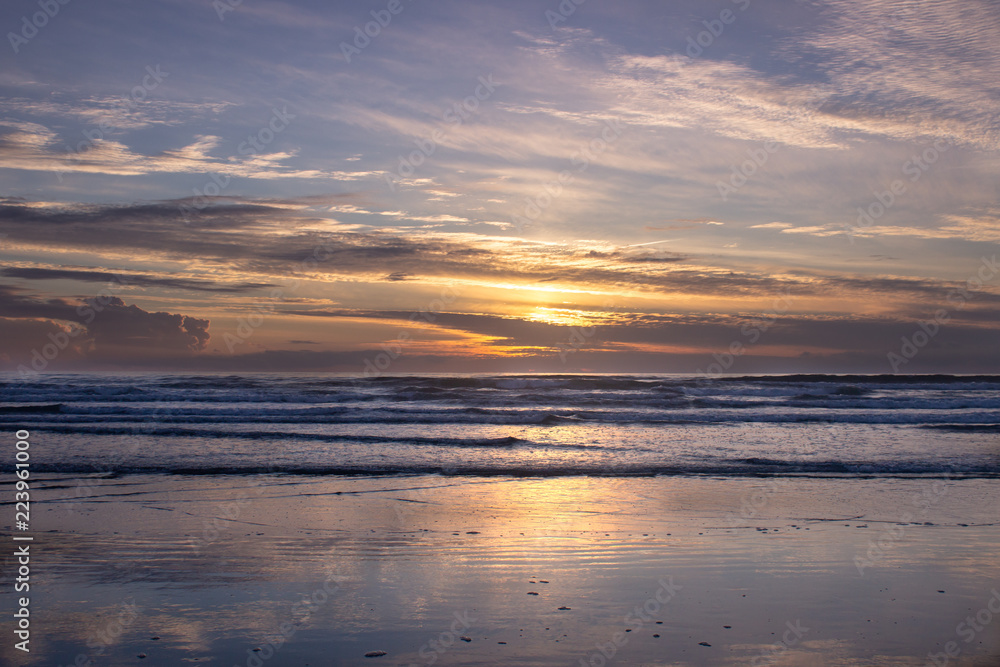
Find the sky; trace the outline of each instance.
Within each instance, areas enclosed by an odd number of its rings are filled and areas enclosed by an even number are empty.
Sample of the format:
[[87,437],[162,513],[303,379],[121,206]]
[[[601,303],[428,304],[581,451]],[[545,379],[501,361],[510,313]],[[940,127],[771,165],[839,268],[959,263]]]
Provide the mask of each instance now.
[[700,0],[312,1],[224,0],[7,0],[0,11],[0,202],[0,370],[25,374],[68,371],[343,372],[369,376],[417,372],[892,373],[1000,373],[1000,51],[1000,4],[992,0]]

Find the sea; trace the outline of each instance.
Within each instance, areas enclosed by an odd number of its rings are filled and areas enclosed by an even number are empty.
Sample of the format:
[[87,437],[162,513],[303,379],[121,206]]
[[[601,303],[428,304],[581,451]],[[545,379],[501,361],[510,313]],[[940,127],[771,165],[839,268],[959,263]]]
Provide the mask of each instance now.
[[174,374],[53,374],[22,378],[9,375],[0,380],[0,418],[11,441],[18,430],[30,432],[32,471],[75,474],[240,475],[267,473],[304,475],[589,476],[753,476],[994,478],[1000,476],[1000,376],[904,375],[810,375],[706,377],[687,375],[409,375],[366,378],[333,374],[178,375]]

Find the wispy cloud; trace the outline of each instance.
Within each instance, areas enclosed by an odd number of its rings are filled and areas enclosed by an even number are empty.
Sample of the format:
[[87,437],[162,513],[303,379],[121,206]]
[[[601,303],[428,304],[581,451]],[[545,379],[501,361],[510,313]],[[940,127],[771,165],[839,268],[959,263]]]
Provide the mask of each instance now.
[[196,137],[194,142],[175,150],[170,150],[154,155],[144,155],[136,153],[123,143],[106,139],[99,139],[85,143],[80,150],[66,150],[60,143],[56,133],[40,125],[32,123],[12,123],[0,121],[0,126],[12,127],[16,130],[0,136],[0,166],[10,169],[67,173],[78,172],[122,176],[130,176],[159,173],[211,173],[257,179],[332,179],[350,181],[378,177],[381,172],[353,171],[299,170],[282,164],[296,155],[292,152],[262,153],[246,157],[222,159],[209,154],[222,143],[219,137],[208,135]]

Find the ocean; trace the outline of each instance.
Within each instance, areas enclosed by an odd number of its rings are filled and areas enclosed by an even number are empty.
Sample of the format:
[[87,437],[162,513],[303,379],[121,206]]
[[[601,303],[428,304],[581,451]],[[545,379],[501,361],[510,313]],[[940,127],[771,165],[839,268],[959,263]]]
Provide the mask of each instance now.
[[0,381],[0,419],[10,433],[23,428],[31,433],[33,471],[88,474],[219,474],[378,475],[435,474],[455,476],[762,476],[994,478],[1000,476],[1000,376],[877,376],[811,375],[707,378],[677,375],[423,375],[369,378],[340,375],[159,375],[55,374]]

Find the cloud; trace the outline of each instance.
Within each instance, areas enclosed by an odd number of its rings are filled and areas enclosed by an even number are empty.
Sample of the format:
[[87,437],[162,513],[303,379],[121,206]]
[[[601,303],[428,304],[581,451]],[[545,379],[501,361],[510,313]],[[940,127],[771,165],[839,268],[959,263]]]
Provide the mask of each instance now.
[[753,225],[748,228],[753,229],[772,229],[783,230],[795,227],[792,224],[784,222],[775,221],[775,222]]
[[[582,329],[587,330],[586,347],[590,351],[701,350],[706,357],[715,351],[727,351],[734,342],[741,343],[749,354],[780,354],[791,356],[808,350],[814,353],[835,354],[848,351],[875,353],[889,349],[903,337],[912,335],[926,315],[919,307],[910,311],[882,317],[849,315],[801,314],[768,312],[724,315],[691,313],[669,315],[600,310],[565,311],[566,318],[578,320],[575,324],[558,324],[515,317],[449,312],[435,313],[430,327],[479,336],[485,347],[502,355],[504,348],[535,348],[539,355],[554,354]],[[943,335],[932,347],[996,349],[996,328],[982,326],[995,311],[989,310],[980,315],[973,311],[955,312]],[[284,311],[284,315],[316,318],[388,320],[398,322],[405,328],[414,328],[412,313],[404,311],[297,309]],[[411,340],[420,340],[420,334],[413,333]]]
[[783,222],[775,222],[753,225],[747,229],[775,230],[784,234],[800,234],[824,237],[843,235],[871,238],[878,237],[910,237],[931,240],[961,240],[973,242],[1000,243],[1000,209],[993,206],[959,213],[946,213],[938,216],[940,223],[936,226],[920,227],[882,224],[870,219],[871,224],[862,224],[855,220],[852,224],[834,223],[798,226]]
[[143,287],[161,287],[206,292],[229,293],[240,293],[253,291],[276,286],[272,283],[241,283],[222,285],[208,281],[190,279],[155,277],[124,273],[113,273],[100,271],[39,268],[15,268],[0,269],[0,275],[11,278],[18,278],[28,280],[71,280],[83,282],[111,283],[125,286],[132,285]]
[[0,315],[6,335],[1,351],[10,359],[27,359],[32,350],[38,350],[53,341],[50,335],[68,334],[73,357],[103,358],[108,361],[122,355],[146,354],[155,356],[167,353],[203,351],[209,340],[209,320],[164,312],[150,312],[133,305],[127,305],[119,297],[95,297],[78,301],[38,298],[10,285],[0,285]]
[[892,116],[907,121],[912,134],[923,133],[940,137],[953,137],[957,142],[995,151],[1000,145],[1000,124],[997,120],[997,100],[1000,88],[996,74],[1000,69],[1000,56],[996,48],[1000,35],[995,6],[988,2],[947,0],[927,4],[899,2],[892,0],[841,0],[824,4],[824,20],[814,29],[788,41],[782,48],[788,60],[811,63],[825,73],[834,88],[850,101],[851,114],[860,117]]
[[87,323],[88,317],[83,319],[99,353],[108,348],[137,348],[167,351],[198,351],[205,348],[210,338],[208,331],[210,320],[163,312],[148,312],[134,305],[126,305],[118,296],[105,299],[90,299],[87,304],[95,311],[95,316]]
[[283,164],[297,154],[291,151],[252,154],[246,157],[222,159],[213,157],[209,154],[221,144],[221,138],[211,135],[199,135],[188,145],[154,155],[138,154],[121,142],[104,138],[83,142],[73,151],[60,150],[56,133],[38,124],[0,121],[0,126],[14,127],[15,131],[0,135],[0,166],[11,169],[66,173],[77,172],[124,176],[132,176],[156,173],[194,173],[258,179],[309,179],[326,178],[349,181],[378,177],[382,171],[358,171],[296,170]]
[[[946,281],[895,276],[852,277],[839,274],[803,273],[721,267],[682,253],[640,246],[630,248],[599,242],[554,243],[476,234],[341,226],[339,222],[315,217],[291,199],[273,203],[236,199],[224,204],[208,206],[187,225],[176,202],[145,203],[127,206],[49,205],[9,200],[0,202],[0,233],[8,233],[8,243],[61,253],[69,250],[136,255],[168,261],[186,261],[195,256],[219,275],[230,275],[233,285],[249,287],[277,283],[294,276],[322,280],[359,280],[401,283],[455,281],[487,287],[545,286],[552,289],[641,294],[662,297],[672,294],[711,296],[730,299],[739,296],[777,295],[789,291],[801,295],[834,296],[880,293],[901,300],[931,297],[943,300],[952,286]],[[806,229],[805,234],[844,234],[843,228]],[[153,276],[160,280],[174,280],[169,276]]]
[[[646,225],[644,229],[650,231],[667,231],[689,229],[696,229],[703,225],[716,226],[723,226],[725,223],[706,218],[700,218],[696,219],[679,219],[672,221],[679,224],[662,225],[658,226],[654,225]],[[642,244],[633,244],[637,246]]]
[[[65,94],[53,93],[54,97],[47,99],[33,99],[22,97],[8,97],[0,100],[0,110],[8,116],[20,115],[32,118],[51,117],[57,121],[73,118],[86,125],[77,136],[89,143],[96,130],[103,127],[100,134],[135,130],[153,126],[169,126],[181,124],[181,119],[216,117],[234,104],[225,101],[189,102],[148,99],[137,105],[129,96],[119,97],[92,95],[79,99],[69,100]],[[74,137],[69,143],[78,144],[80,139]],[[43,125],[32,124],[44,131]]]
[[885,237],[902,236],[926,239],[955,239],[973,242],[1000,243],[1000,209],[994,208],[960,214],[946,214],[941,217],[943,223],[936,227],[911,227],[874,224],[866,227],[859,226],[851,228],[851,235],[862,237]]
[[22,362],[30,363],[33,356],[31,352],[37,352],[44,361],[43,348],[50,345],[55,346],[65,341],[65,346],[60,346],[59,355],[63,361],[84,359],[89,350],[90,342],[88,338],[78,336],[79,328],[48,320],[0,317],[0,367]]
[[[557,43],[524,47],[552,73],[574,70],[587,87],[558,86],[565,96],[587,99],[588,105],[508,103],[501,106],[507,113],[555,119],[563,125],[581,126],[615,119],[633,128],[706,130],[721,137],[815,149],[847,149],[860,137],[912,140],[930,137],[954,139],[957,143],[992,149],[1000,145],[991,124],[995,118],[995,74],[980,62],[973,66],[980,82],[968,88],[948,79],[936,58],[947,52],[948,44],[937,44],[929,55],[912,48],[877,61],[879,66],[865,70],[870,78],[864,82],[848,75],[841,64],[867,57],[847,35],[860,25],[870,41],[879,31],[874,17],[880,12],[859,0],[832,4],[818,37],[806,32],[788,37],[782,52],[787,58],[802,58],[802,49],[821,49],[834,55],[819,63],[833,62],[830,83],[817,83],[756,68],[741,62],[675,54],[641,55],[629,52],[588,30],[556,30]],[[935,62],[936,100],[940,102],[953,93],[980,113],[959,112],[961,104],[948,104],[948,109],[957,112],[943,115],[914,99],[912,88],[921,78],[907,69],[913,54],[923,63]],[[953,10],[934,10],[935,18],[949,14],[946,22],[954,26],[952,35],[976,34],[976,49],[954,62],[964,73],[980,50],[989,48],[991,32],[984,30],[981,23],[996,24],[992,18],[974,26],[975,18]],[[865,102],[875,92],[885,92],[876,82],[886,75],[900,81],[900,89],[877,106]],[[913,35],[938,31],[936,22],[914,10]],[[991,50],[988,61],[997,60]],[[594,65],[595,52],[601,60]]]
[[76,308],[85,305],[79,302],[71,302],[63,299],[55,298],[46,299],[25,295],[23,290],[12,286],[0,284],[0,316],[12,318],[47,319],[78,323],[81,317]]

